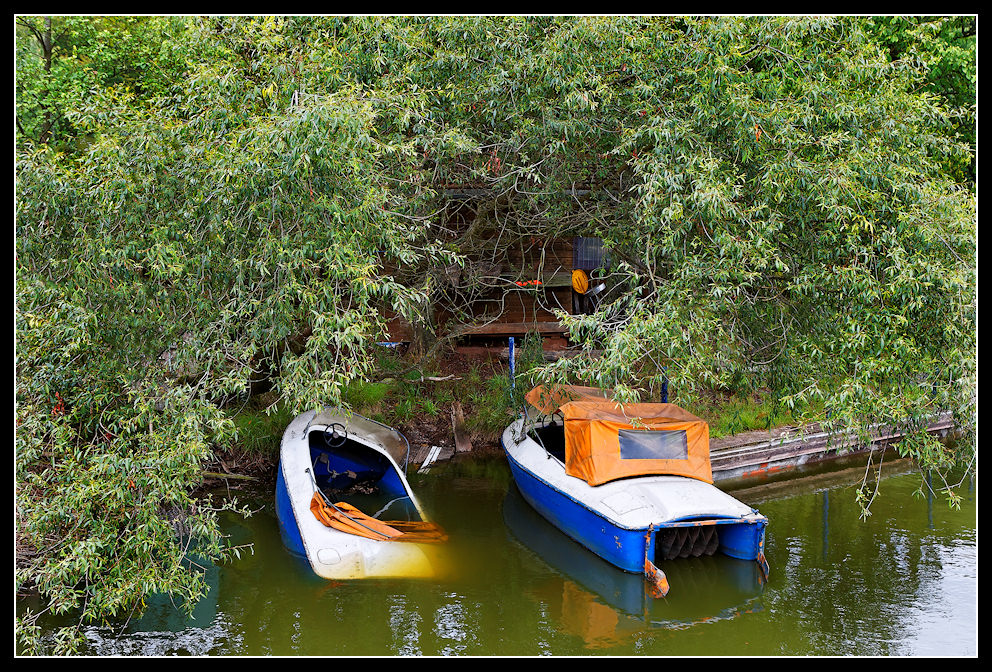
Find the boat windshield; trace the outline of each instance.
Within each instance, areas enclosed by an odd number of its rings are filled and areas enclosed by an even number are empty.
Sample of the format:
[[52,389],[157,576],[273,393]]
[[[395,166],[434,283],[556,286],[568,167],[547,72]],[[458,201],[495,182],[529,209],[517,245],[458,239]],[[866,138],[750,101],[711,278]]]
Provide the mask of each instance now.
[[337,408],[329,407],[315,413],[307,426],[305,433],[309,433],[311,427],[328,426],[334,423],[339,423],[345,427],[350,436],[357,435],[368,441],[381,445],[402,469],[406,469],[409,452],[409,444],[404,436],[396,430],[383,424],[356,414],[349,414]]

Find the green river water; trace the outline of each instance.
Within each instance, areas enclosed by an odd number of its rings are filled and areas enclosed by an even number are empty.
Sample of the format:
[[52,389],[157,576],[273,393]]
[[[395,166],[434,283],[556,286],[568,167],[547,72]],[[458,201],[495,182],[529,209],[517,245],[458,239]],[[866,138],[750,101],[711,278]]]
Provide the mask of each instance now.
[[318,579],[281,546],[270,488],[238,491],[239,500],[261,510],[251,518],[227,517],[224,524],[234,543],[253,543],[254,552],[231,564],[207,569],[210,590],[188,621],[167,599],[153,601],[143,618],[115,627],[87,627],[88,655],[157,656],[184,655],[217,656],[620,656],[977,656],[977,513],[975,485],[964,484],[961,510],[950,510],[944,501],[912,496],[920,477],[906,461],[887,464],[881,492],[867,520],[860,520],[853,487],[864,473],[864,465],[729,491],[770,518],[765,547],[771,578],[762,584],[755,564],[722,557],[676,560],[663,566],[672,587],[667,599],[646,598],[642,579],[610,567],[547,524],[519,497],[504,459],[456,460],[436,466],[427,475],[410,474],[411,483],[427,509],[450,535],[449,550],[460,571],[443,581],[408,580],[331,582]]

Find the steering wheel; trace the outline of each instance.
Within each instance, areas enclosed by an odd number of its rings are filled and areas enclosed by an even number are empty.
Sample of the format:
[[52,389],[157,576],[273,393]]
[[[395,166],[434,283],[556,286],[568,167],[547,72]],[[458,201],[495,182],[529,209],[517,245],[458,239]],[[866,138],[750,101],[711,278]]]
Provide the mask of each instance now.
[[342,446],[346,442],[348,435],[347,431],[341,423],[334,422],[326,427],[323,433],[325,442],[329,447],[336,448]]

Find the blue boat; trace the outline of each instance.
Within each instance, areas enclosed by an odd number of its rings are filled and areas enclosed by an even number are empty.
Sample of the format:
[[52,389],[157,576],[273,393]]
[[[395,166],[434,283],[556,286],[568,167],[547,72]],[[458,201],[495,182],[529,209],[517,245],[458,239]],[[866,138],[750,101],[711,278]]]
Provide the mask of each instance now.
[[768,518],[711,484],[708,424],[673,404],[617,404],[601,389],[575,386],[557,386],[552,389],[536,388],[527,394],[528,411],[504,430],[501,441],[518,489],[525,500],[558,529],[610,563],[627,572],[644,574],[655,596],[665,596],[669,590],[667,578],[660,565],[680,559],[722,553],[734,558],[757,562],[765,579],[769,571],[763,549]]
[[275,496],[277,518],[283,543],[292,554],[304,559],[316,575],[328,579],[389,578],[435,578],[447,571],[441,543],[447,539],[443,531],[429,520],[404,475],[410,448],[404,436],[394,429],[371,420],[333,408],[298,415],[285,430],[281,445]]

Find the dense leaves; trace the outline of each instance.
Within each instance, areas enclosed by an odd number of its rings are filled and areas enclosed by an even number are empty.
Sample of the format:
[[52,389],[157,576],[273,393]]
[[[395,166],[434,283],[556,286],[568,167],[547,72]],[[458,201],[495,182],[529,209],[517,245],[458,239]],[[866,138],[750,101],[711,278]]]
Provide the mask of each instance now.
[[919,87],[940,97],[948,105],[948,118],[952,126],[973,149],[967,156],[949,157],[947,167],[951,175],[962,181],[969,180],[974,182],[976,177],[976,155],[974,151],[977,127],[977,17],[964,15],[954,16],[915,16],[873,17],[865,26],[872,38],[887,50],[892,61],[909,61],[918,65],[926,74]]
[[[340,402],[347,383],[374,377],[374,350],[394,314],[407,318],[427,344],[458,332],[479,292],[506,280],[490,269],[533,240],[597,234],[610,250],[610,294],[593,316],[562,316],[587,355],[546,366],[540,375],[613,387],[628,398],[650,395],[667,379],[676,401],[689,407],[706,390],[768,389],[796,413],[841,429],[897,425],[911,432],[902,449],[941,474],[975,457],[971,440],[951,451],[921,430],[932,417],[951,411],[968,427],[976,401],[976,240],[974,186],[960,178],[975,149],[962,104],[932,87],[938,67],[902,55],[907,34],[914,54],[941,54],[940,67],[973,83],[975,62],[943,48],[928,51],[925,25],[903,34],[867,19],[622,17],[217,17],[198,19],[67,19],[47,70],[37,50],[43,20],[23,18],[18,44],[17,291],[17,458],[22,580],[38,586],[56,610],[82,609],[85,619],[125,615],[152,592],[170,592],[192,600],[200,588],[189,558],[222,559],[227,553],[212,510],[190,497],[209,451],[235,438],[224,407],[266,383],[291,411]],[[465,231],[451,225],[453,191],[472,193],[473,224]],[[438,311],[456,318],[438,325]]]
[[[27,144],[21,153],[18,174],[18,421],[19,513],[25,546],[35,555],[23,575],[49,597],[55,611],[82,606],[84,617],[122,616],[154,591],[196,595],[195,572],[179,571],[191,537],[197,553],[210,560],[224,558],[217,522],[189,497],[210,447],[231,441],[232,427],[219,408],[226,400],[247,395],[253,382],[276,370],[280,395],[299,410],[339,401],[343,384],[369,375],[370,345],[384,336],[385,307],[414,321],[423,290],[398,284],[383,269],[441,256],[424,223],[391,210],[416,206],[417,190],[396,183],[396,172],[416,157],[407,144],[378,139],[375,115],[401,113],[401,103],[378,103],[356,86],[318,93],[284,92],[282,37],[262,22],[251,61],[244,60],[244,26],[193,25],[188,39],[207,44],[182,85],[152,105],[140,105],[126,88],[95,89],[86,103],[65,113],[70,123],[93,138],[83,151],[61,158]],[[172,530],[176,515],[187,523],[187,539]]]
[[168,90],[174,81],[184,75],[185,64],[182,46],[172,36],[183,31],[182,20],[165,17],[74,17],[40,17],[20,16],[14,21],[18,32],[15,63],[16,121],[21,139],[42,142],[67,151],[74,151],[84,139],[68,119],[68,113],[83,103],[92,89],[114,86],[133,92],[139,102],[150,100]]

